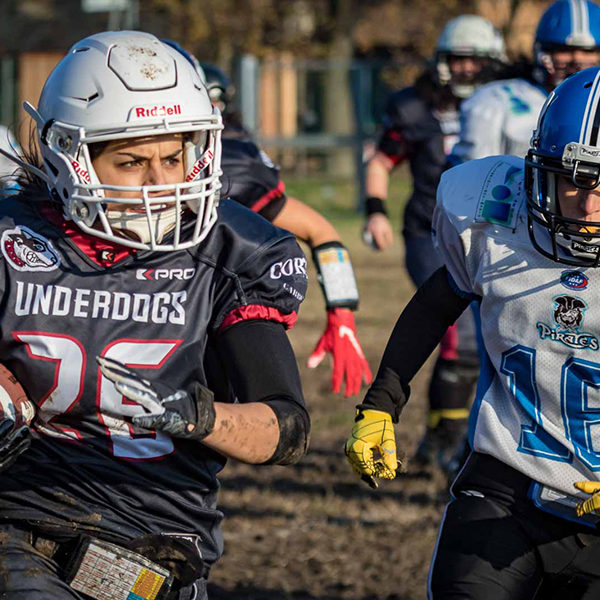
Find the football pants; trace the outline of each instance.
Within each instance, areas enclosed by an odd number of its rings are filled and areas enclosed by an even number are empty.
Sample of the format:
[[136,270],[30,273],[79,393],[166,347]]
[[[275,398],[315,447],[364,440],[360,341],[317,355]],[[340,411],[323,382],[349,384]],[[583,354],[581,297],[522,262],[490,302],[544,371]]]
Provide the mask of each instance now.
[[6,469],[30,446],[31,440],[31,433],[29,427],[24,425],[20,426],[16,426],[16,422],[9,418],[0,419],[0,472]]

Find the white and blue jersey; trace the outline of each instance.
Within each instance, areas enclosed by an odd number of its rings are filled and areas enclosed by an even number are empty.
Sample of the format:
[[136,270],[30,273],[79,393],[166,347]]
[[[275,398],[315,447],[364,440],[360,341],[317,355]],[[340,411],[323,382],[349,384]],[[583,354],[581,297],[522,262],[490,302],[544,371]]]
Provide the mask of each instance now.
[[508,154],[523,157],[528,152],[531,136],[537,124],[538,114],[548,94],[544,89],[527,79],[519,78],[492,82],[478,88],[472,96],[461,104],[460,115],[460,130],[459,139],[453,148],[448,161],[453,165],[487,156]]
[[512,156],[495,156],[463,164],[442,175],[433,222],[435,242],[460,293],[479,298],[483,342],[486,355],[471,416],[470,440],[474,451],[491,455],[544,485],[573,496],[580,495],[573,486],[575,481],[600,479],[600,307],[597,300],[600,289],[600,269],[566,267],[546,258],[534,249],[529,238],[523,160]]

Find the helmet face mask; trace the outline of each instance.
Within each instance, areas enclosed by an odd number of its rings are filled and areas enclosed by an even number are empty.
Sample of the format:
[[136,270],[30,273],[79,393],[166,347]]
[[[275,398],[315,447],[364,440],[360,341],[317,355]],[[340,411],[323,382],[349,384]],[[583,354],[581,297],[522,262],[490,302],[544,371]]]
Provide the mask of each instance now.
[[[71,220],[86,233],[133,248],[169,251],[194,246],[205,238],[215,221],[220,187],[220,133],[222,126],[219,111],[212,108],[206,89],[195,71],[180,54],[164,45],[153,36],[139,32],[106,32],[89,37],[76,44],[50,75],[43,89],[37,110],[27,103],[25,107],[37,123],[41,152],[53,197],[62,202],[64,219]],[[184,175],[181,182],[157,185],[124,186],[100,182],[94,167],[89,147],[119,141],[152,139],[175,134],[182,135]],[[108,202],[125,206],[120,217],[108,209]]]
[[587,267],[600,267],[600,221],[586,220],[592,213],[572,208],[579,205],[581,194],[589,194],[591,190],[598,190],[600,208],[600,144],[599,135],[600,113],[600,67],[593,67],[571,76],[550,95],[542,109],[525,163],[525,183],[528,202],[528,221],[530,238],[534,246],[541,254],[559,263]]

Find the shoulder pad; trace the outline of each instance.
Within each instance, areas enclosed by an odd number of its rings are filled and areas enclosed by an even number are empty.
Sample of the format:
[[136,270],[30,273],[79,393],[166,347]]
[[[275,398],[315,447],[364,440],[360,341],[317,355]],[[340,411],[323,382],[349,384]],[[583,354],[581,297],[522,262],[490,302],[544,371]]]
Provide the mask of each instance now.
[[394,126],[401,126],[405,124],[409,124],[423,112],[428,110],[426,105],[419,96],[415,87],[407,87],[391,94],[387,102],[384,114],[384,126],[389,127]]
[[222,137],[222,165],[239,160],[256,159],[259,155],[259,150],[256,144],[250,140],[227,137]]
[[518,113],[531,111],[531,103],[537,112],[539,102],[543,102],[547,94],[542,89],[525,79],[516,78],[490,82],[477,88],[471,97],[465,100],[461,106],[462,110],[480,114],[497,111]]
[[290,232],[276,227],[259,215],[231,199],[222,199],[219,204],[217,221],[205,241],[198,246],[198,254],[205,256],[213,262],[216,260],[220,266],[234,272],[238,272],[268,248],[287,238],[295,242],[295,237]]
[[453,221],[463,229],[474,223],[489,223],[513,229],[516,227],[518,214],[524,205],[524,193],[523,184],[524,162],[520,157],[508,156],[494,156],[470,161],[446,171],[442,176],[438,190],[438,205],[448,216]]

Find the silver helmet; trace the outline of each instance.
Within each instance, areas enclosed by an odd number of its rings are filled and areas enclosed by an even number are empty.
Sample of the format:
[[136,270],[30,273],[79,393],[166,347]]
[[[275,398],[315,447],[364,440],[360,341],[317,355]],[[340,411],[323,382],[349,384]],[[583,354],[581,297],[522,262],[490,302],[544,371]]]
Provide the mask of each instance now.
[[466,14],[456,17],[447,23],[439,37],[436,45],[435,62],[438,80],[443,85],[449,85],[456,97],[465,98],[471,95],[476,87],[487,80],[485,73],[472,82],[454,82],[448,63],[448,56],[469,56],[489,59],[490,63],[498,65],[506,62],[505,44],[501,33],[485,18],[475,15]]
[[[52,72],[44,85],[37,109],[27,102],[24,107],[36,121],[46,179],[53,196],[62,202],[64,218],[72,221],[86,233],[133,248],[170,251],[194,246],[206,237],[215,221],[220,188],[221,118],[218,110],[213,109],[205,86],[192,66],[176,51],[149,34],[134,31],[96,33],[73,46]],[[100,182],[92,164],[89,145],[166,134],[182,134],[185,179],[180,183],[133,186],[108,185]],[[107,206],[108,199],[119,206],[128,205],[137,210],[111,211]],[[162,240],[172,232],[167,242]]]

